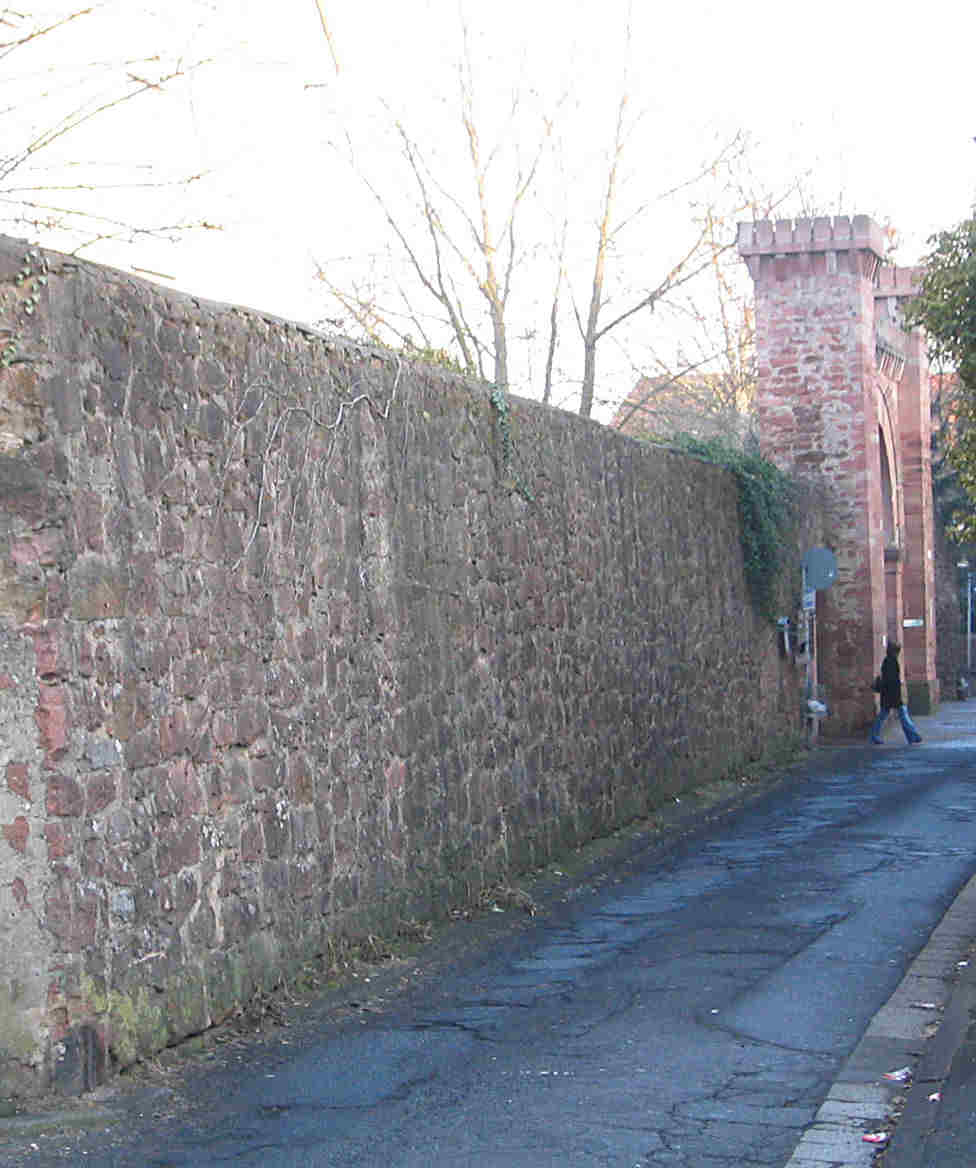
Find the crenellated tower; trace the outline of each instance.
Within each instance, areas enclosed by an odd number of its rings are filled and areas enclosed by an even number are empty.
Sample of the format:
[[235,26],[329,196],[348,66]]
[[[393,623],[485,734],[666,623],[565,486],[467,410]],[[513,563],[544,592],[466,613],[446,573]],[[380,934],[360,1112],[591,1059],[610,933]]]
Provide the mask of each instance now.
[[874,713],[869,686],[889,638],[904,643],[903,663],[916,712],[923,713],[937,701],[933,581],[931,472],[929,448],[928,377],[923,337],[901,326],[901,307],[911,294],[916,272],[884,265],[884,232],[868,215],[740,224],[738,246],[755,282],[758,371],[757,410],[762,451],[785,470],[825,488],[832,503],[833,545],[839,567],[835,584],[817,597],[817,672],[826,685],[835,716],[825,727],[826,733],[861,729]]

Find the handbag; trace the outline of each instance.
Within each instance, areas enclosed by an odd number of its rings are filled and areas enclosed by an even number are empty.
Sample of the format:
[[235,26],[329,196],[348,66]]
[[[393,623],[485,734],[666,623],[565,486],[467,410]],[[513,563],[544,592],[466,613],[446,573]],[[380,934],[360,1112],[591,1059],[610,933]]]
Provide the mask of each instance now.
[[875,677],[872,684],[872,688],[873,692],[881,694],[882,686],[882,680],[880,674]]

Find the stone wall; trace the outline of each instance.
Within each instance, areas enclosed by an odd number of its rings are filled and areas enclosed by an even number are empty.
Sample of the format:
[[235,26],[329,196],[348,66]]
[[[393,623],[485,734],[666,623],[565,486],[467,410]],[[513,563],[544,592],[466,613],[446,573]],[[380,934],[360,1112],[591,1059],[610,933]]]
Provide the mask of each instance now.
[[799,731],[798,674],[746,600],[734,483],[721,469],[636,443],[593,423],[517,399],[499,414],[481,385],[251,312],[203,303],[109,270],[0,239],[0,307],[9,327],[0,378],[0,892],[0,1034],[6,1092],[47,1084],[81,1090],[109,1071],[211,1025],[336,939],[446,910],[501,876],[511,877],[694,786],[731,771]]

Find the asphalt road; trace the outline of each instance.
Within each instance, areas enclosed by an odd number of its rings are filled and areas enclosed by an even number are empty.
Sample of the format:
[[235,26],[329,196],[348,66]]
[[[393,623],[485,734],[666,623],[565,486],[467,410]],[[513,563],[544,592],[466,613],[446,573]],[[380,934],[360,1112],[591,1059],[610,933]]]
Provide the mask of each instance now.
[[551,1168],[737,1168],[787,1164],[852,1052],[956,896],[976,871],[976,703],[952,704],[936,718],[919,720],[924,744],[908,748],[891,732],[884,748],[858,743],[820,750],[762,796],[661,845],[634,833],[627,849],[598,874],[572,880],[550,871],[541,913],[508,929],[499,913],[475,940],[422,960],[397,993],[380,976],[340,1009],[310,1009],[301,1021],[231,1058],[188,1067],[180,1081],[95,1112],[88,1132],[8,1127],[0,1136],[0,1165],[85,1163],[106,1168],[169,1168],[220,1165],[309,1168]]

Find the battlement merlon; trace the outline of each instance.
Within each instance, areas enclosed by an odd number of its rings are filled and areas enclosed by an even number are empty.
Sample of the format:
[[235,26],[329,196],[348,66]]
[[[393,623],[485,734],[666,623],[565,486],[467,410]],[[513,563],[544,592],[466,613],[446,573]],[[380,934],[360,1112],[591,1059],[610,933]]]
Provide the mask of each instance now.
[[910,298],[918,295],[921,283],[925,273],[925,268],[921,266],[909,267],[889,266],[880,266],[875,291],[875,298]]
[[879,225],[866,215],[857,215],[852,217],[844,216],[773,220],[738,224],[738,251],[743,258],[754,256],[784,256],[805,253],[861,250],[870,252],[879,262],[884,256],[884,235]]

